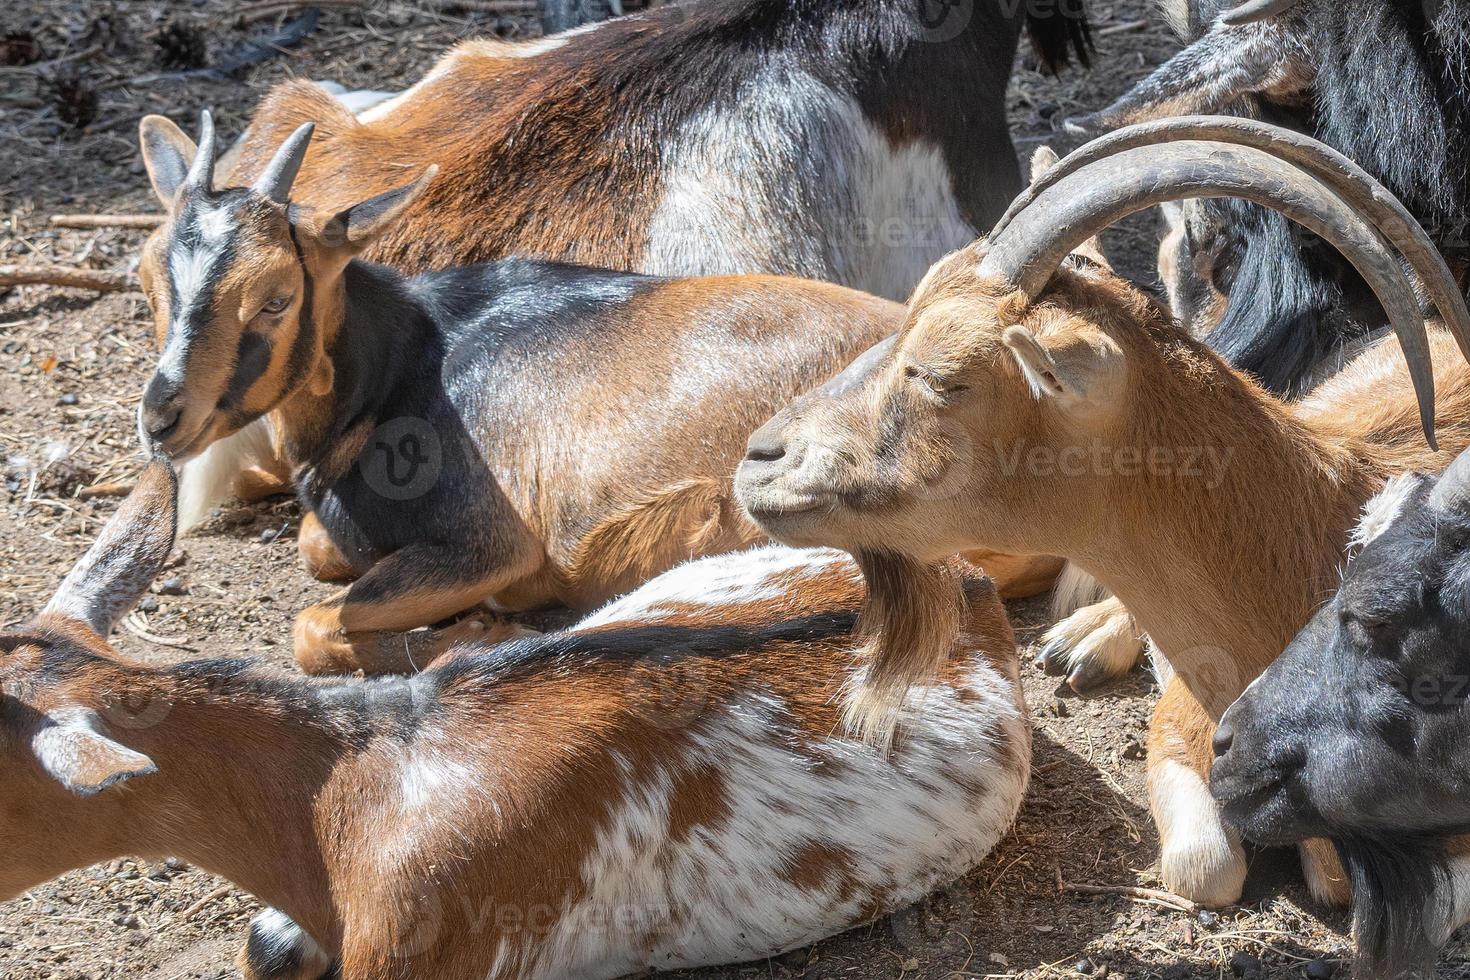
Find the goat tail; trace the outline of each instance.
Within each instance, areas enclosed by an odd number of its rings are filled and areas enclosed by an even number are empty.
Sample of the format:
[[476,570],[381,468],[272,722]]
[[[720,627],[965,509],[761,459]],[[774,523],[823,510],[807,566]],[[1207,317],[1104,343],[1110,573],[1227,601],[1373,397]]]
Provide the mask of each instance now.
[[1433,977],[1439,947],[1448,934],[1449,909],[1441,908],[1449,878],[1443,844],[1424,838],[1409,837],[1395,841],[1346,839],[1335,842],[1350,877],[1353,891],[1353,932],[1358,954],[1354,974],[1360,980],[1425,980]]
[[856,556],[867,585],[867,598],[859,621],[859,632],[864,638],[864,666],[851,678],[844,692],[843,718],[847,729],[869,745],[885,747],[891,742],[906,697],[912,688],[931,682],[956,645],[964,622],[966,595],[961,567],[954,563],[924,563],[892,552],[861,552]]
[[1089,66],[1093,43],[1084,0],[1026,0],[1025,25],[1034,51],[1044,66],[1054,75],[1066,66],[1074,55],[1082,66]]
[[1071,562],[1067,562],[1056,580],[1051,605],[1053,618],[1062,619],[1083,608],[1092,605],[1109,597],[1108,591],[1090,574]]

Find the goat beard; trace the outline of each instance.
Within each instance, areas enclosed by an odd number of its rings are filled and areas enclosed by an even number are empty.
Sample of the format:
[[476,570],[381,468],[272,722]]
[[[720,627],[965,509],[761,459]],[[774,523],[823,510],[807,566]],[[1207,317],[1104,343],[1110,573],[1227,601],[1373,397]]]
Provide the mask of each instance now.
[[1449,880],[1443,843],[1438,839],[1409,837],[1391,843],[1380,840],[1346,839],[1334,842],[1351,879],[1353,894],[1353,933],[1358,956],[1353,975],[1360,980],[1426,980],[1433,977],[1440,944],[1425,932],[1428,919],[1446,915],[1450,910],[1438,906],[1444,901],[1442,888]]
[[962,576],[954,563],[925,563],[890,552],[859,552],[855,557],[866,581],[867,598],[859,618],[858,635],[863,638],[863,668],[855,674],[845,690],[843,717],[848,730],[869,744],[887,748],[893,738],[904,703],[911,689],[932,682],[955,647],[965,618],[966,602]]

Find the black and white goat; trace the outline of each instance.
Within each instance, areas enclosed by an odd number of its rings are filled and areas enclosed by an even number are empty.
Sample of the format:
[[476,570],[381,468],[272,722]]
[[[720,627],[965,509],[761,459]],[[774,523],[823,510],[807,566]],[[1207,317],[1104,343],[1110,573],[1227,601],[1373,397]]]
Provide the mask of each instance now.
[[1355,925],[1365,977],[1424,975],[1451,931],[1470,919],[1470,836],[1470,767],[1470,455],[1467,451],[1439,478],[1417,472],[1396,477],[1365,508],[1354,541],[1362,550],[1352,557],[1340,587],[1278,658],[1225,713],[1217,731],[1211,785],[1229,820],[1250,838],[1265,843],[1291,843],[1314,836],[1336,839],[1355,886]]

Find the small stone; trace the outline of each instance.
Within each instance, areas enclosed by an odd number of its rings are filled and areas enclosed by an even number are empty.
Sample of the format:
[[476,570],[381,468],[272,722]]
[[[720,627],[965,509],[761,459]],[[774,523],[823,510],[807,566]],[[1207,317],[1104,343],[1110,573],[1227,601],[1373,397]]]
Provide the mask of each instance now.
[[129,929],[139,929],[140,923],[136,915],[129,913],[115,917],[113,921],[117,925]]
[[62,394],[58,400],[58,404],[64,406],[76,406],[79,402],[79,398],[77,394],[69,392]]
[[1087,958],[1083,958],[1076,963],[1074,967],[1076,973],[1083,975],[1092,975],[1095,971],[1096,967],[1091,960]]
[[988,955],[988,961],[1002,967],[1009,967],[1009,960],[1003,953],[993,952]]
[[1214,911],[1207,909],[1201,909],[1197,915],[1197,919],[1202,926],[1207,929],[1215,929],[1219,924],[1219,915]]
[[1234,954],[1230,959],[1228,964],[1233,976],[1240,978],[1259,977],[1263,971],[1263,966],[1258,957],[1247,952],[1242,951]]
[[182,596],[188,594],[188,590],[180,578],[169,578],[160,583],[157,589],[158,594],[166,596]]
[[137,608],[144,613],[151,613],[157,611],[159,607],[159,603],[154,596],[149,595],[143,597],[139,602]]
[[1311,980],[1329,980],[1336,973],[1336,964],[1320,958],[1310,961],[1305,968],[1305,975]]

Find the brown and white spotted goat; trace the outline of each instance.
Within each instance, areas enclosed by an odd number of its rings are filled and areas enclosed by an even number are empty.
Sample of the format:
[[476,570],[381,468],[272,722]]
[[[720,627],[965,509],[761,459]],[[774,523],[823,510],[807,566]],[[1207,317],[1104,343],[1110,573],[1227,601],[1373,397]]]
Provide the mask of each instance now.
[[[1395,199],[1351,162],[1310,138],[1241,118],[1186,117],[1125,129],[1081,148],[1053,168],[1015,206],[994,237],[939,263],[915,294],[904,331],[837,388],[800,399],[753,436],[736,482],[741,501],[769,532],[788,543],[842,546],[882,569],[900,552],[916,563],[974,546],[1065,556],[1096,577],[1131,610],[1173,670],[1152,722],[1149,749],[1150,801],[1162,846],[1162,876],[1170,888],[1204,903],[1238,900],[1247,868],[1237,834],[1225,825],[1207,787],[1215,722],[1245,687],[1279,654],[1332,587],[1359,508],[1395,471],[1440,469],[1470,441],[1470,313],[1430,239]],[[1281,211],[1338,247],[1374,287],[1399,337],[1370,350],[1303,403],[1284,404],[1171,323],[1145,294],[1095,261],[1067,256],[1114,220],[1168,198],[1241,196]],[[878,732],[908,682],[930,676],[919,646],[880,650],[855,718]],[[1314,843],[1307,852],[1308,881],[1318,896],[1343,901],[1346,887],[1330,849]],[[1449,328],[1427,331],[1415,291],[1400,267],[1407,259]],[[1420,426],[1432,432],[1437,392],[1442,454],[1426,449]]]
[[178,855],[243,887],[272,907],[255,921],[241,961],[249,978],[312,978],[476,980],[600,980],[641,970],[763,958],[873,919],[974,868],[1011,824],[1027,782],[1030,745],[1012,635],[991,583],[959,561],[941,567],[928,605],[956,612],[931,620],[951,649],[941,674],[904,709],[897,751],[886,756],[838,734],[838,703],[866,643],[856,626],[865,586],[845,554],[771,547],[684,564],[567,631],[498,645],[467,644],[416,677],[324,683],[225,659],[158,667],[119,657],[103,637],[145,588],[171,548],[173,478],[168,466],[156,462],[42,615],[0,641],[0,897],[10,897],[68,870],[122,855]]

